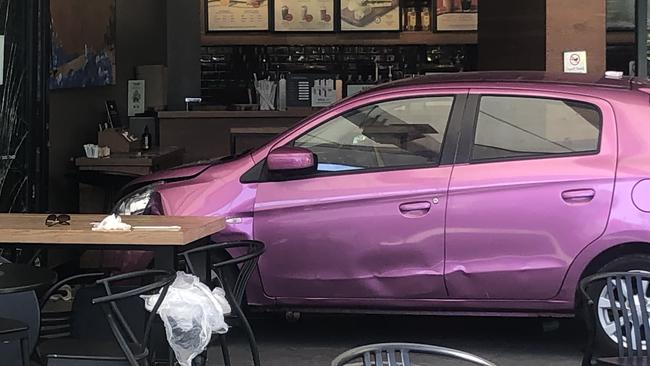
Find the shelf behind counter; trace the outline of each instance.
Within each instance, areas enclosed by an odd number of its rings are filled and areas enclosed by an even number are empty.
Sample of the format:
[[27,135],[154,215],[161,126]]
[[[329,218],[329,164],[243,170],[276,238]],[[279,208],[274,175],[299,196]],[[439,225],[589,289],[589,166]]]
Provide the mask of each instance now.
[[[316,112],[319,109],[309,108],[295,108],[285,111],[163,111],[158,113],[160,128],[160,146],[180,146],[185,148],[184,161],[188,162],[229,155],[231,151],[231,142],[230,129],[235,128],[261,128],[276,127],[287,128]],[[236,147],[238,151],[259,146],[273,137],[266,134],[256,135],[253,129],[251,135],[245,138],[240,137]]]

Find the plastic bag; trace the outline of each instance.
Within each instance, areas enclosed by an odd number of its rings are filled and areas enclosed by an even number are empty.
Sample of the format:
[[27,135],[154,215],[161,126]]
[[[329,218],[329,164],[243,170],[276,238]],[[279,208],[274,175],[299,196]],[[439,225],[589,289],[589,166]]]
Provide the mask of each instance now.
[[[216,288],[212,291],[195,276],[182,272],[177,272],[176,280],[170,286],[168,292],[159,309],[158,313],[162,319],[165,326],[166,334],[169,344],[174,351],[177,361],[183,366],[191,366],[192,360],[207,348],[213,333],[225,334],[229,329],[223,316],[230,313],[231,309],[226,299],[224,289]],[[160,295],[141,296],[145,301],[145,308],[151,312]]]

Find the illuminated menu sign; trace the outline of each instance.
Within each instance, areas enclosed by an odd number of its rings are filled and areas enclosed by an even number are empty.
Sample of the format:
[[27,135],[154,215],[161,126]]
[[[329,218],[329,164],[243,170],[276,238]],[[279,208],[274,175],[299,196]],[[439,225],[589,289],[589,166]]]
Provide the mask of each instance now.
[[276,0],[274,3],[274,31],[297,31],[301,32],[318,31],[334,31],[334,17],[333,12],[334,8],[334,4],[333,0]]
[[269,9],[268,0],[207,0],[207,13],[208,31],[234,31],[257,30],[269,30]]

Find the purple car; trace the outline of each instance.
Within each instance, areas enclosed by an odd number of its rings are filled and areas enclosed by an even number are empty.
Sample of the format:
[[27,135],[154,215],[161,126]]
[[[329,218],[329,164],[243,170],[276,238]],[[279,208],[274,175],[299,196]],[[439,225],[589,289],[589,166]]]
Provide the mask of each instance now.
[[[268,246],[246,292],[249,305],[257,309],[291,311],[340,311],[469,314],[516,316],[573,316],[578,303],[577,284],[584,276],[603,271],[650,271],[650,85],[631,79],[557,76],[541,73],[465,73],[425,77],[387,84],[342,101],[311,116],[257,150],[237,156],[161,172],[135,181],[118,205],[120,213],[227,217],[227,229],[213,239],[219,241],[244,238],[262,240]],[[607,311],[599,311],[600,343],[614,345],[616,319]],[[599,308],[607,308],[608,296],[604,290],[596,294]]]

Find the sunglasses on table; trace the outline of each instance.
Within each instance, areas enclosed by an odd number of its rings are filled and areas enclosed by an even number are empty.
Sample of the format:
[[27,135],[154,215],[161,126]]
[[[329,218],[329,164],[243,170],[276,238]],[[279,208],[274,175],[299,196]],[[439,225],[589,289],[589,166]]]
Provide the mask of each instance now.
[[57,225],[57,224],[62,225],[70,225],[71,216],[64,214],[58,215],[52,214],[46,217],[45,224],[46,226],[51,227]]

